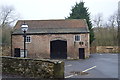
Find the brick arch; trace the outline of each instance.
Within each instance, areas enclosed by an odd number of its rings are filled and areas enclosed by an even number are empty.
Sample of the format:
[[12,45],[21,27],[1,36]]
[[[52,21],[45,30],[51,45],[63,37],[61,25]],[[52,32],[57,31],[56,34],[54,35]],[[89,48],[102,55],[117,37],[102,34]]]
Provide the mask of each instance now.
[[60,40],[64,41],[68,41],[64,38],[62,37],[55,37],[50,40],[51,41]]

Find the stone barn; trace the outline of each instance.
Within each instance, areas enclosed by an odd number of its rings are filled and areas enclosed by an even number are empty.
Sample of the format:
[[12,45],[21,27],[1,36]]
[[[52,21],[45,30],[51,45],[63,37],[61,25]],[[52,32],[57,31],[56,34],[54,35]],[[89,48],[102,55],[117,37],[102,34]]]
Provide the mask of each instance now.
[[18,21],[15,26],[11,36],[12,36],[11,43],[12,41],[12,56],[17,57],[24,57],[24,40],[23,33],[21,29],[21,25],[25,22],[29,27],[28,26],[28,31],[25,33],[27,34],[26,41],[26,57],[33,58],[37,58],[54,59],[84,59],[89,57],[90,53],[89,48],[90,50],[89,39],[89,30],[85,19],[65,19],[61,20],[18,20]]

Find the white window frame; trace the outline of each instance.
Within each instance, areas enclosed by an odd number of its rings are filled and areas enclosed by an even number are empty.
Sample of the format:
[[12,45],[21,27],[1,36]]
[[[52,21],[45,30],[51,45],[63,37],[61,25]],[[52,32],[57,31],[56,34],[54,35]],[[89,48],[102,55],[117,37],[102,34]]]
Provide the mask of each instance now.
[[[81,35],[74,35],[74,41],[76,42],[80,42],[81,40]],[[79,40],[76,41],[76,36],[79,36]]]
[[[26,36],[26,43],[31,43],[32,39],[31,40],[31,36]],[[27,42],[27,38],[30,37],[30,42]]]

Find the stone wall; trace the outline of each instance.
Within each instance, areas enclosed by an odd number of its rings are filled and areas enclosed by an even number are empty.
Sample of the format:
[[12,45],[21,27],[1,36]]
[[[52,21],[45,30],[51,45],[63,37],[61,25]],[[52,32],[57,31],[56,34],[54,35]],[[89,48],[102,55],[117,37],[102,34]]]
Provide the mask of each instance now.
[[92,54],[93,53],[120,53],[119,50],[120,47],[116,46],[94,46],[90,48]]
[[2,51],[1,56],[11,56],[11,46],[7,46],[9,45],[5,46],[2,46]]
[[2,56],[2,46],[0,44],[0,56]]
[[7,57],[2,57],[2,70],[3,74],[19,75],[20,76],[27,78],[64,78],[64,63],[62,61],[54,60],[45,60],[35,59],[23,58]]

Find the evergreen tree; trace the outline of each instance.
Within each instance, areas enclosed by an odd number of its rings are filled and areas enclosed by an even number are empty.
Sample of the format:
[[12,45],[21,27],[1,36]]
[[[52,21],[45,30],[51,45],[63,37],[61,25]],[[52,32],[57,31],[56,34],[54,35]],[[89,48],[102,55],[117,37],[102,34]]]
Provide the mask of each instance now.
[[90,13],[88,12],[88,8],[86,7],[84,7],[84,2],[79,2],[81,3],[76,3],[76,4],[74,7],[73,6],[71,11],[73,12],[69,14],[71,15],[67,18],[65,19],[86,19],[90,33],[90,44],[94,41],[95,37],[94,39],[94,34],[91,21],[90,18]]

